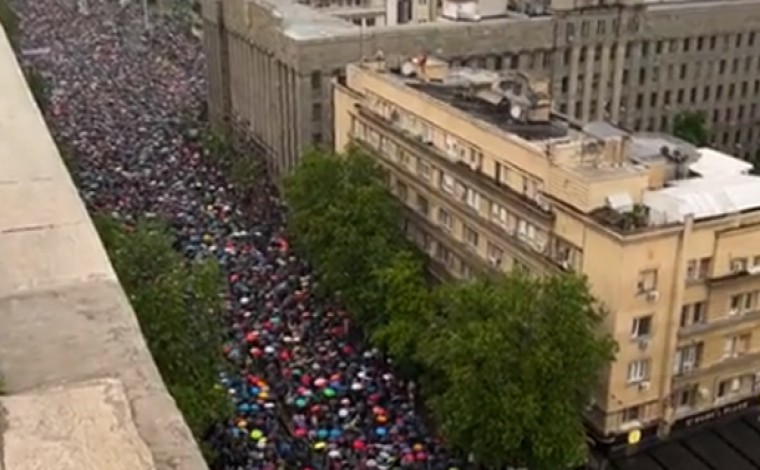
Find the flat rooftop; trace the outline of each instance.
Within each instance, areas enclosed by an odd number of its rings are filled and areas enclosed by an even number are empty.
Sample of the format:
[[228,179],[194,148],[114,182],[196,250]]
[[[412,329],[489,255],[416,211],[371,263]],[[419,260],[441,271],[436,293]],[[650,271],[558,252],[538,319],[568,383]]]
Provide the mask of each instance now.
[[[370,35],[374,32],[390,32],[413,28],[420,30],[428,29],[432,31],[448,28],[471,28],[474,23],[485,23],[496,26],[525,21],[547,21],[552,15],[551,11],[545,14],[529,15],[506,9],[506,1],[503,14],[495,14],[490,6],[479,21],[454,21],[442,18],[437,21],[422,23],[411,23],[399,25],[380,25],[368,28],[363,28],[355,25],[350,21],[333,16],[338,12],[323,11],[289,0],[278,1],[272,0],[234,0],[239,2],[251,3],[271,12],[273,16],[283,20],[282,32],[287,36],[298,41],[305,41],[350,36]],[[674,15],[680,10],[692,8],[723,8],[733,5],[760,5],[760,0],[645,0],[647,9],[662,11],[674,10]],[[341,14],[351,10],[343,9]]]
[[54,469],[99,470],[128,468],[135,470],[208,470],[205,462],[178,409],[166,389],[144,341],[137,320],[113,270],[104,249],[28,87],[4,31],[0,29],[0,199],[0,310],[0,367],[7,395],[0,400],[0,470]]
[[530,141],[541,141],[565,137],[569,135],[569,128],[566,123],[559,120],[552,120],[534,123],[522,122],[513,118],[509,104],[494,104],[474,96],[468,95],[461,86],[410,82],[406,85],[423,92],[438,100],[445,102],[458,109],[469,114],[478,119],[498,127],[505,131],[518,136],[523,139]]

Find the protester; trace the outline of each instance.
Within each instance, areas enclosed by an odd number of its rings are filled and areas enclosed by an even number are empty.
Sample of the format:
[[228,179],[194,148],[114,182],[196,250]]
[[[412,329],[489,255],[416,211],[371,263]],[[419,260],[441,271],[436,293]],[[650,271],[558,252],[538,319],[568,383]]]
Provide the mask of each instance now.
[[61,0],[34,0],[20,4],[25,48],[50,47],[50,53],[32,60],[50,81],[51,103],[48,115],[55,137],[76,160],[76,178],[81,193],[91,211],[112,214],[130,225],[143,216],[169,219],[177,237],[176,247],[191,260],[215,257],[229,281],[223,297],[228,330],[223,353],[235,371],[220,374],[220,383],[235,404],[236,415],[210,430],[206,439],[218,454],[214,469],[385,469],[398,468],[446,470],[456,466],[414,411],[414,384],[397,379],[378,350],[365,348],[350,336],[348,312],[312,297],[316,281],[306,264],[291,250],[283,232],[284,210],[272,186],[264,181],[239,206],[241,191],[225,181],[223,172],[209,164],[198,136],[205,123],[191,121],[201,111],[206,94],[204,60],[199,42],[169,20],[154,19],[151,29],[144,29],[139,5],[120,7],[118,1],[90,1],[88,16],[76,12],[75,3]]

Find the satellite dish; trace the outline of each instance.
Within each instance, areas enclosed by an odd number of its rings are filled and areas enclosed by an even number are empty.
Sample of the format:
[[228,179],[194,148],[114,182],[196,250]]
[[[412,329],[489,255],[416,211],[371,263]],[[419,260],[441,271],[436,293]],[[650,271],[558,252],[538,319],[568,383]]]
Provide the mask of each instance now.
[[515,104],[511,106],[510,111],[511,116],[515,119],[519,119],[522,117],[522,113],[523,113],[522,109],[520,106]]
[[415,66],[409,62],[405,62],[401,67],[401,74],[408,77],[414,75],[415,71]]

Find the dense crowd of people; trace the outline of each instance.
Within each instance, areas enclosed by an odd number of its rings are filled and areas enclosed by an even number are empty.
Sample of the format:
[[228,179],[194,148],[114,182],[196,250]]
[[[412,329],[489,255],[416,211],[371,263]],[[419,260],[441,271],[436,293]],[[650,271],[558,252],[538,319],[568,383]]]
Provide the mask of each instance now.
[[447,470],[465,465],[450,458],[414,410],[415,387],[392,374],[387,357],[352,338],[348,313],[312,296],[316,282],[307,264],[292,252],[283,234],[284,208],[271,184],[262,180],[242,205],[237,188],[225,181],[224,173],[209,162],[199,138],[205,123],[192,121],[188,131],[187,115],[200,116],[206,94],[204,60],[199,41],[169,19],[155,19],[151,28],[144,29],[139,5],[121,7],[116,0],[89,0],[87,16],[79,13],[73,0],[38,0],[20,2],[24,49],[50,49],[30,59],[50,83],[49,121],[56,138],[76,161],[76,178],[82,195],[91,211],[109,213],[129,224],[146,215],[169,219],[177,237],[177,247],[190,259],[216,257],[228,280],[224,295],[227,336],[223,351],[234,372],[220,373],[220,383],[235,404],[236,414],[210,430],[206,439],[217,453],[214,469],[385,469],[398,468]]

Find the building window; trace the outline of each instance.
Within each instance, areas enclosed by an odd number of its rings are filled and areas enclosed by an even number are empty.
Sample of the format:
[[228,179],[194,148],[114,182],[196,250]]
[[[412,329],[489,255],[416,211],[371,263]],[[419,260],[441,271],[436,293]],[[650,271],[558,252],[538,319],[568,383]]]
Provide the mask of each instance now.
[[366,26],[370,27],[375,26],[376,22],[375,18],[367,18],[366,21]]
[[701,362],[704,346],[702,342],[678,348],[676,351],[674,365],[674,374],[678,375],[686,373],[698,368]]
[[639,405],[635,405],[628,408],[623,409],[621,412],[621,420],[623,424],[634,422],[639,420],[642,414],[641,410],[643,406]]
[[682,409],[689,408],[693,407],[696,401],[698,390],[698,385],[691,385],[680,389],[675,392],[675,403],[676,409]]
[[651,334],[652,324],[652,316],[650,315],[638,317],[633,319],[631,333],[632,338],[637,339],[647,337]]
[[311,85],[312,91],[314,95],[319,94],[321,91],[322,86],[321,84],[322,80],[320,71],[314,71],[311,75]]
[[745,333],[743,334],[730,336],[725,339],[724,348],[724,359],[733,358],[749,353],[751,341],[751,333]]
[[751,311],[755,309],[757,301],[757,292],[747,292],[734,295],[730,298],[729,313],[730,316]]
[[681,313],[680,324],[682,328],[694,325],[704,324],[706,321],[706,312],[707,314],[706,302],[697,302],[695,303],[683,305]]
[[710,257],[689,260],[687,264],[686,275],[686,281],[698,281],[703,280],[707,278],[710,266]]
[[638,383],[647,380],[649,376],[649,369],[650,363],[649,359],[641,359],[630,362],[628,366],[627,377],[627,383]]
[[507,227],[508,215],[507,211],[503,207],[496,203],[491,202],[491,220],[496,223],[503,227]]
[[453,218],[449,212],[442,208],[439,208],[438,213],[438,221],[441,226],[446,229],[450,231],[453,227],[454,223]]
[[731,272],[734,273],[746,271],[748,266],[748,259],[745,257],[738,257],[730,259],[730,265],[729,267]]
[[417,210],[421,213],[425,215],[427,218],[429,211],[429,204],[427,199],[423,196],[419,194],[417,194],[416,202]]
[[644,270],[639,273],[637,284],[637,289],[638,293],[644,293],[656,290],[657,285],[657,281],[658,273],[656,269],[647,269],[649,270]]
[[321,103],[317,102],[316,102],[312,104],[312,117],[313,121],[320,121],[322,116],[322,107]]
[[316,132],[312,134],[312,142],[314,145],[318,145],[322,143],[323,141],[323,137],[321,132]]
[[429,180],[432,174],[432,170],[430,164],[425,161],[421,158],[417,158],[417,173],[422,179]]
[[487,257],[490,264],[497,267],[500,267],[503,261],[504,254],[503,250],[494,244],[489,241],[487,244]]
[[734,378],[723,380],[719,382],[716,388],[716,399],[721,399],[730,397],[740,392],[741,386],[741,378]]
[[455,191],[455,181],[453,177],[447,174],[442,172],[440,179],[440,186],[443,191],[451,195],[453,195]]
[[465,188],[465,200],[468,206],[477,211],[479,211],[480,207],[480,197],[477,192],[470,188]]
[[465,242],[468,246],[472,248],[477,249],[479,244],[479,234],[473,229],[467,225],[463,225],[463,237]]

